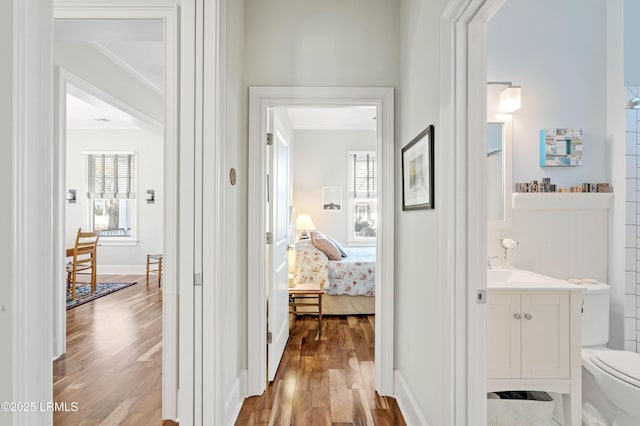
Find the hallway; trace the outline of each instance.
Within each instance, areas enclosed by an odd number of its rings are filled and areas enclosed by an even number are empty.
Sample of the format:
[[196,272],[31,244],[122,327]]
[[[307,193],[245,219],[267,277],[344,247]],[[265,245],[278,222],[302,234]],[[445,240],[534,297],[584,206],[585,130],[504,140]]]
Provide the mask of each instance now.
[[374,315],[364,316],[331,316],[323,318],[323,333],[319,336],[317,318],[310,316],[291,318],[289,341],[275,379],[262,396],[249,398],[244,403],[236,423],[237,426],[258,425],[378,425],[400,426],[406,425],[394,398],[380,397],[374,390]]

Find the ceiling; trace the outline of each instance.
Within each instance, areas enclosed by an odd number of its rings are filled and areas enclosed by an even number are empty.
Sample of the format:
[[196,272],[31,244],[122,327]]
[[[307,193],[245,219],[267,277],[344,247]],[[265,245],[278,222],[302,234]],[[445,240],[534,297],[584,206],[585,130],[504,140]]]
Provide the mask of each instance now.
[[[54,32],[55,42],[87,42],[117,64],[153,90],[162,95],[164,91],[164,28],[162,20],[151,20],[138,19],[134,20],[55,20]],[[86,129],[124,129],[148,127],[138,120],[108,103],[76,87],[70,87],[67,99],[67,128]]]
[[147,124],[127,113],[96,97],[70,84],[69,83],[67,93],[67,119],[66,121],[68,129],[133,129],[148,128]]

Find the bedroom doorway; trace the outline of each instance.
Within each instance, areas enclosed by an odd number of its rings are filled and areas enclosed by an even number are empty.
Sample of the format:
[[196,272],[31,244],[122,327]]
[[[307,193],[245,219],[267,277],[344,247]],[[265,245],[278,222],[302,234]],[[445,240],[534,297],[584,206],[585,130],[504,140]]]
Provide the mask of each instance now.
[[[313,196],[307,197],[306,190],[297,187],[300,196],[296,201],[285,194],[283,203],[287,204],[285,220],[289,225],[288,244],[298,240],[291,220],[292,211],[316,216],[318,228],[345,246],[368,245],[375,253],[374,309],[375,313],[375,390],[381,395],[391,395],[393,391],[393,157],[394,150],[393,129],[393,88],[281,88],[255,87],[250,89],[249,168],[249,235],[265,235],[264,244],[249,241],[248,377],[247,396],[261,395],[267,387],[267,334],[271,333],[275,341],[285,340],[289,317],[287,303],[274,304],[278,311],[274,312],[269,300],[277,287],[284,291],[274,292],[287,294],[288,280],[267,277],[266,272],[270,263],[268,239],[270,211],[267,207],[269,199],[278,200],[280,196],[267,190],[270,180],[268,163],[269,143],[289,146],[294,164],[287,168],[287,174],[296,167],[309,170],[318,157],[312,153],[307,158],[296,156],[296,141],[290,142],[294,127],[303,130],[305,120],[301,115],[317,112],[334,113],[333,126],[350,126],[344,123],[350,112],[364,120],[360,125],[369,129],[369,141],[359,146],[343,147],[344,153],[332,155],[333,164],[345,165],[342,177],[331,175],[331,167],[325,167],[327,174],[314,183]],[[353,172],[349,159],[355,164],[359,158],[358,154],[362,154],[372,173],[376,172],[376,187],[363,199],[351,197],[347,175]],[[295,180],[286,184],[286,192],[296,193]],[[279,355],[274,361],[272,349],[270,364],[276,369],[279,362]],[[327,141],[320,149],[329,150]],[[277,122],[279,127],[275,132],[272,123]],[[271,141],[267,141],[267,133],[272,133]],[[275,244],[277,237],[272,233],[271,239]],[[273,324],[273,318],[280,318],[277,323]],[[267,282],[274,282],[269,290]]]

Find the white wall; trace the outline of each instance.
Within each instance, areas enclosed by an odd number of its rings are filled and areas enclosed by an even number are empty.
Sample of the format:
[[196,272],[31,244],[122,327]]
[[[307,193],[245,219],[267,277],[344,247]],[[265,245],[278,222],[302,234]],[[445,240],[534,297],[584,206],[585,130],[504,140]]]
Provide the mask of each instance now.
[[164,104],[162,96],[143,83],[137,78],[107,57],[87,42],[56,42],[54,46],[54,60],[55,64],[110,95],[160,124],[164,123]]
[[[606,23],[602,18],[605,14],[605,2],[601,0],[588,0],[588,6],[581,0],[562,2],[547,0],[535,4],[521,0],[508,0],[490,21],[487,30],[487,62],[488,81],[510,81],[522,87],[522,108],[512,114],[512,170],[514,183],[549,177],[560,187],[580,185],[584,182],[609,182],[606,135]],[[547,127],[581,127],[584,131],[584,154],[582,166],[567,168],[539,167],[539,130]],[[525,234],[528,223],[515,217],[518,213],[514,212],[513,228],[488,226],[488,255],[500,254],[499,238]],[[532,247],[518,248],[519,252],[542,252],[545,241],[531,241]],[[541,24],[552,19],[557,25]],[[607,259],[602,259],[602,265],[606,266]],[[555,243],[570,245],[569,241]],[[550,254],[548,262],[554,262]]]
[[438,234],[439,214],[445,214],[442,201],[447,195],[436,190],[435,210],[405,212],[401,211],[401,149],[429,124],[435,125],[435,148],[448,141],[438,140],[439,118],[439,39],[440,17],[446,1],[402,0],[401,5],[401,35],[400,44],[401,82],[396,101],[396,172],[395,277],[395,367],[404,378],[415,397],[421,411],[430,425],[443,425],[442,372],[441,349],[444,325],[441,320],[441,287],[447,284],[438,282],[440,263]]
[[[296,130],[294,154],[292,158],[293,176],[293,200],[297,214],[304,213],[310,214],[315,225],[318,230],[335,239],[343,245],[347,246],[348,205],[347,200],[352,188],[349,181],[348,172],[348,151],[376,151],[376,132],[364,130]],[[323,211],[322,206],[322,186],[342,186],[342,211]]]
[[[13,172],[11,143],[12,137],[12,91],[12,9],[10,1],[2,1],[0,5],[0,56],[5,59],[0,62],[0,138],[3,142],[0,146],[0,193],[5,201],[13,199],[12,184],[12,176]],[[0,346],[0,378],[0,401],[11,401],[12,391],[12,359],[12,344],[6,342],[12,342],[12,314],[11,310],[12,302],[11,279],[13,273],[12,268],[12,241],[8,236],[12,235],[13,225],[11,202],[3,202],[0,206],[0,234],[6,236],[0,240],[0,270],[4,272],[0,284],[0,335],[5,343]],[[0,412],[0,425],[11,425],[11,413]]]
[[624,86],[640,86],[640,52],[638,48],[638,33],[637,28],[640,21],[640,3],[636,0],[624,0],[624,43],[625,47],[624,52]]
[[[110,130],[68,129],[67,134],[66,181],[67,189],[77,189],[77,204],[67,204],[66,215],[66,243],[69,248],[74,244],[76,232],[79,227],[87,230],[89,214],[89,200],[86,195],[87,189],[87,171],[85,151],[133,151],[137,153],[137,188],[136,193],[138,241],[137,245],[109,245],[104,237],[98,250],[98,273],[145,273],[146,254],[163,253],[164,219],[164,153],[162,137],[143,130],[130,129]],[[147,204],[145,194],[147,189],[155,190],[155,204]]]
[[[553,0],[528,1],[524,0],[508,0],[488,24],[488,61],[487,72],[488,81],[510,81],[522,87],[522,108],[513,114],[513,182],[524,182],[549,176],[560,188],[590,182],[606,182],[610,180],[605,159],[607,155],[606,134],[606,19],[605,0],[569,0],[560,2]],[[578,127],[584,130],[584,154],[582,166],[571,168],[539,167],[539,130],[550,127]]]

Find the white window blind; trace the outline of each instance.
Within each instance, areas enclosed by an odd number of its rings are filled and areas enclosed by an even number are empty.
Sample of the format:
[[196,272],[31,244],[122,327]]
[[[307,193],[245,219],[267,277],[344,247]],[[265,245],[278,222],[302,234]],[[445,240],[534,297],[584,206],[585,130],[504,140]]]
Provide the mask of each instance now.
[[363,153],[353,153],[351,160],[353,163],[353,199],[363,199],[376,198],[377,187],[376,182],[376,157],[375,152],[367,152]]
[[136,159],[134,154],[88,154],[88,197],[94,199],[128,199],[135,198],[135,177]]

